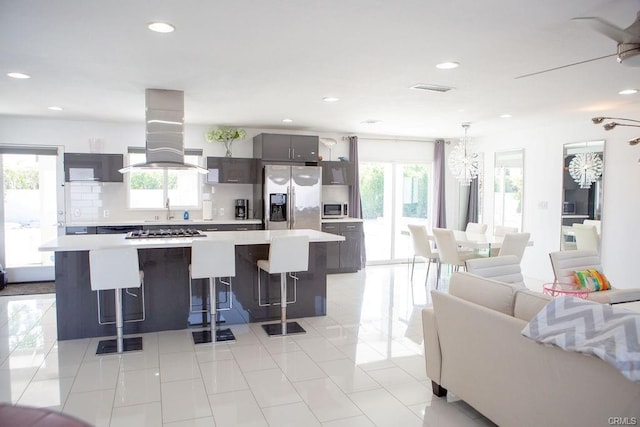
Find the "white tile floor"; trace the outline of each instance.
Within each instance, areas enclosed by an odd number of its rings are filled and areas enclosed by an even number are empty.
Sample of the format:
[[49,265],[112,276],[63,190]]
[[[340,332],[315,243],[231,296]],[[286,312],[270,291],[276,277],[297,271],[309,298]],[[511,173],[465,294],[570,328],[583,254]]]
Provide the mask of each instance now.
[[407,265],[371,266],[358,273],[328,276],[328,316],[299,320],[308,333],[284,338],[269,338],[258,324],[232,326],[237,343],[193,346],[190,329],[144,334],[144,351],[122,355],[95,356],[98,339],[56,341],[55,297],[51,295],[0,297],[0,401],[49,408],[71,414],[97,426],[394,426],[462,426],[493,425],[486,418],[451,394],[445,399],[434,397],[425,371],[420,310],[430,302],[424,288],[425,266],[418,263],[412,288]]

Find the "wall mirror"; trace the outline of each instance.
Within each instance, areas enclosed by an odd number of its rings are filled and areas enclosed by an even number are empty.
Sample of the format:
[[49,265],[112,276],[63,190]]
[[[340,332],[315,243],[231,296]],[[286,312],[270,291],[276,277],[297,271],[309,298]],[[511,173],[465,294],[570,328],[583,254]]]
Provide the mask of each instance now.
[[523,210],[524,168],[524,149],[520,149],[495,153],[494,172],[494,229],[498,226],[511,227],[521,231],[523,226],[523,218],[522,214]]
[[[583,242],[576,242],[575,224],[585,224],[594,226],[598,235],[598,241],[601,231],[600,222],[602,215],[603,201],[604,149],[604,141],[583,142],[569,143],[564,145],[563,179],[562,220],[561,250],[577,249]],[[584,247],[580,249],[599,249],[596,247]]]

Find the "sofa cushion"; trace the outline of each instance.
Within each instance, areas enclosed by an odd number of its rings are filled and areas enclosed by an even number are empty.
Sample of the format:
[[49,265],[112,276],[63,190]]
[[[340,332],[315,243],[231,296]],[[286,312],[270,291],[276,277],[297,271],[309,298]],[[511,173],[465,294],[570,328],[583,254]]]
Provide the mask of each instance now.
[[620,303],[636,301],[640,301],[640,288],[630,289],[611,289],[604,292],[590,292],[587,299],[591,301],[610,304],[613,303]]
[[515,291],[527,289],[523,285],[517,284],[509,284],[476,276],[472,274],[464,272],[457,272],[452,275],[450,280],[449,289],[450,294],[468,301],[500,312],[508,315],[513,316],[514,302]]
[[514,313],[514,317],[528,322],[544,307],[548,304],[552,297],[548,295],[528,290],[520,290],[515,294]]

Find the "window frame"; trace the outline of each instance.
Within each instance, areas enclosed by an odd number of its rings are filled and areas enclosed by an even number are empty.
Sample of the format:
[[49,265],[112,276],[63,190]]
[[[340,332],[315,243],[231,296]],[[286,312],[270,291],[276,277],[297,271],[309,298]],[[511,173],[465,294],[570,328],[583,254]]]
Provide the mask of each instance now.
[[[132,199],[131,194],[131,172],[125,177],[127,197],[127,209],[134,211],[155,211],[165,209],[164,201],[167,200],[170,189],[168,188],[169,174],[169,169],[163,168],[155,172],[162,172],[162,192],[163,194],[161,206],[132,207],[131,203]],[[200,209],[202,204],[202,195],[204,180],[203,175],[194,170],[193,173],[198,175],[197,184],[198,187],[196,191],[197,199],[194,204],[182,205],[172,203],[170,208],[181,209]],[[205,160],[202,150],[190,149],[185,149],[185,162],[202,166]],[[136,155],[145,154],[144,148],[136,147],[129,147],[127,157],[129,165],[144,162],[146,157],[139,162],[132,161],[131,154]],[[189,157],[194,157],[194,161],[190,161]]]

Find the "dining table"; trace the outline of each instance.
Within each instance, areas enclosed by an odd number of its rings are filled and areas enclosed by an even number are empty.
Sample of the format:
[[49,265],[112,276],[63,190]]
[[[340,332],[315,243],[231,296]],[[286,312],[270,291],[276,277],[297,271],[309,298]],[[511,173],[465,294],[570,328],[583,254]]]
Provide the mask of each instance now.
[[[498,236],[490,234],[476,233],[459,230],[452,230],[457,244],[462,248],[476,250],[488,249],[490,253],[491,249],[499,249],[502,245],[505,236]],[[530,239],[527,243],[527,246],[533,246],[533,240]],[[433,234],[429,234],[429,239],[435,241]]]
[[[497,249],[501,248],[505,236],[498,236],[490,234],[477,233],[460,230],[452,230],[457,244],[463,249],[478,250],[488,249],[490,254],[492,249]],[[428,236],[430,240],[435,241],[434,235],[430,232],[429,232]],[[406,235],[410,235],[409,230],[403,230],[401,234]],[[533,240],[530,239],[527,243],[527,246],[533,246]]]

